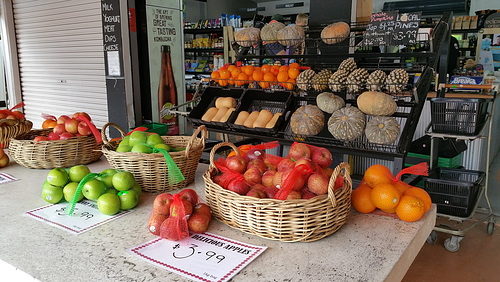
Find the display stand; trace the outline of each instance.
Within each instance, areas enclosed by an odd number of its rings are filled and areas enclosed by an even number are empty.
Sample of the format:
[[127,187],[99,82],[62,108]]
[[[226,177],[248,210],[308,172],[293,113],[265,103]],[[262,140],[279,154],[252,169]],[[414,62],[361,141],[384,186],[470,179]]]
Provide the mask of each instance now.
[[[437,239],[437,231],[453,235],[446,239],[444,243],[445,248],[450,252],[454,252],[458,250],[460,246],[460,242],[464,237],[466,232],[470,230],[477,225],[487,221],[487,234],[492,235],[495,227],[492,209],[488,196],[488,187],[490,172],[491,161],[490,157],[491,147],[491,139],[493,128],[493,118],[495,114],[495,106],[498,89],[498,85],[482,85],[480,86],[468,86],[466,88],[491,89],[493,95],[481,95],[492,101],[487,102],[489,110],[483,127],[478,134],[474,134],[470,136],[458,134],[432,132],[431,128],[432,122],[428,127],[425,133],[431,137],[431,151],[430,156],[431,162],[430,169],[435,171],[441,169],[437,166],[438,162],[438,151],[440,139],[451,139],[471,141],[480,138],[487,139],[487,146],[484,172],[464,170],[453,170],[453,179],[448,179],[440,181],[439,178],[433,180],[439,187],[430,187],[429,179],[426,180],[426,190],[432,190],[431,197],[436,196],[438,200],[438,217],[445,217],[460,224],[458,227],[449,225],[441,224],[436,225],[426,241],[433,244]],[[482,217],[478,218],[474,216],[477,210],[479,214],[478,206],[480,199],[484,196],[488,207],[481,210]],[[443,97],[446,89],[457,88],[457,85],[441,84],[439,88],[438,96]],[[460,197],[465,198],[468,202],[459,202],[454,200]],[[465,189],[470,189],[469,193],[466,197],[462,197]],[[458,189],[447,190],[449,186],[453,188],[456,184]],[[470,185],[465,184],[465,187],[458,187],[458,185],[463,186],[467,181]],[[476,190],[474,190],[476,182],[478,185]],[[448,114],[454,110],[451,110],[445,114]]]

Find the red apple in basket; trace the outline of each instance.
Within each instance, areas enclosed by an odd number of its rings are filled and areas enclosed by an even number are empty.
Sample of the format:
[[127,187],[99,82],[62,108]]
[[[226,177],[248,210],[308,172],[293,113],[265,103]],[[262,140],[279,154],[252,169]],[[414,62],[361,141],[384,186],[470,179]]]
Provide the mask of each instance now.
[[267,169],[267,167],[265,163],[262,159],[254,159],[248,162],[246,170],[248,171],[249,170],[252,168],[257,168],[260,172],[261,174],[265,172]]
[[153,213],[160,214],[168,216],[170,213],[170,206],[173,201],[173,196],[169,193],[164,193],[157,195],[154,201],[153,206]]
[[262,184],[266,187],[272,187],[273,185],[273,180],[274,176],[277,172],[273,170],[268,170],[263,174],[261,180],[262,178]]
[[227,190],[233,191],[234,192],[240,195],[244,195],[249,191],[249,187],[246,183],[245,181],[233,180],[228,185]]
[[344,174],[341,172],[340,172],[336,179],[335,183],[334,184],[334,190],[337,189],[342,188],[344,185]]
[[302,159],[301,159],[295,162],[295,167],[299,166],[299,165],[303,164],[307,166],[312,169],[316,166],[310,159],[304,158]]
[[252,189],[256,189],[264,191],[267,187],[262,184],[257,184],[253,185],[249,188]]
[[279,190],[278,188],[274,187],[267,187],[264,191],[265,195],[266,193],[267,198],[273,199],[276,194]]
[[168,217],[168,215],[158,214],[157,214],[153,212],[150,216],[148,222],[148,229],[152,234],[160,236],[160,229],[161,225]]
[[65,132],[60,135],[60,140],[64,140],[68,139],[75,136],[74,135],[74,134],[67,132]]
[[90,128],[87,124],[86,122],[80,121],[78,124],[77,129],[78,133],[82,135],[83,136],[87,136],[92,134],[92,132]]
[[78,132],[78,124],[81,122],[75,119],[68,119],[70,120],[66,120],[64,124],[65,126],[66,131],[70,133],[75,134]]
[[317,173],[313,173],[309,178],[307,182],[307,185],[310,191],[317,195],[321,195],[329,193],[328,192],[329,178],[324,175]]
[[37,136],[32,140],[36,142],[45,141],[49,141],[49,138],[45,136]]
[[243,157],[239,156],[232,156],[227,158],[225,163],[228,168],[243,174],[245,172],[246,166],[246,162]]
[[66,115],[62,115],[57,119],[56,123],[57,121],[57,124],[64,124],[67,120],[72,119],[68,116]]
[[291,158],[296,161],[297,161],[304,158],[310,159],[311,157],[311,151],[309,147],[306,144],[302,143],[297,143],[292,146],[291,147],[288,154],[287,158]]
[[309,191],[304,192],[302,195],[302,199],[310,199],[316,196],[317,196],[317,195],[308,190]]
[[282,171],[294,168],[295,166],[295,162],[289,158],[283,158],[279,163],[277,167],[278,172],[279,171]]
[[[307,181],[307,179],[305,175],[299,175],[294,183],[292,190],[298,191],[304,187]],[[284,171],[282,177],[282,183],[284,182],[293,170],[286,170],[288,171]]]
[[86,118],[90,121],[91,121],[91,117],[85,112],[77,112],[73,114],[72,117],[73,118],[75,118],[80,115],[81,116],[85,117]]
[[60,135],[57,134],[53,132],[50,132],[48,136],[48,139],[51,140],[58,140],[60,139]]
[[56,124],[53,129],[53,132],[58,135],[60,135],[65,132],[66,132],[65,125],[63,124]]
[[197,205],[199,199],[197,193],[192,189],[185,189],[180,192],[179,193],[180,198],[188,200],[192,205],[193,207]]
[[312,154],[312,161],[314,162],[323,168],[329,167],[331,165],[333,158],[331,153],[328,149],[320,147],[321,148],[316,149]]
[[254,184],[258,184],[262,183],[262,174],[259,169],[260,168],[255,167],[253,168],[251,168],[245,172],[243,176],[246,182],[249,186],[253,186]]
[[292,189],[286,199],[287,200],[301,199],[302,198],[302,194],[298,191],[293,191]]
[[264,191],[257,189],[252,189],[245,195],[248,196],[253,197],[261,199],[263,198],[267,198],[267,196]]

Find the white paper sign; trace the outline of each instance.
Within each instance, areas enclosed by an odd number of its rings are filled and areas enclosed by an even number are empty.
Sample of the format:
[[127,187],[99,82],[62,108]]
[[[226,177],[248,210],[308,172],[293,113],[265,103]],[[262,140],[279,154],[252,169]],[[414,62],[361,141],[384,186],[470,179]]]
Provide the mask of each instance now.
[[209,233],[191,234],[188,241],[179,242],[158,238],[127,250],[134,255],[150,263],[188,278],[195,281],[227,281],[235,275],[264,251],[268,247],[256,246],[240,242]]
[[8,174],[4,173],[0,173],[0,184],[2,184],[17,180],[16,178]]
[[102,214],[97,207],[97,203],[84,199],[76,204],[72,216],[64,212],[68,204],[67,202],[46,206],[26,212],[27,215],[74,234],[79,234],[94,228],[100,225],[123,216],[133,211],[134,210],[125,210],[111,216]]

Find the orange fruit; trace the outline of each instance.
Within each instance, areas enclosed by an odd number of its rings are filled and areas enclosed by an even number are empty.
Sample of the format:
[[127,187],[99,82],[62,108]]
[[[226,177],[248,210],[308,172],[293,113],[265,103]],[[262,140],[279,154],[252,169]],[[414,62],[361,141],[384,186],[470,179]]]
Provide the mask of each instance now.
[[[222,79],[229,79],[231,77],[231,73],[228,69],[224,69],[219,71],[220,77]],[[219,83],[220,85],[220,82]]]
[[401,197],[400,192],[391,184],[387,183],[383,183],[375,186],[372,190],[370,196],[373,204],[378,208],[382,210],[388,210],[397,206]]
[[276,79],[274,74],[270,72],[268,72],[264,74],[263,80],[270,83],[272,85],[277,84],[275,83]]
[[286,65],[282,65],[284,66],[279,67],[279,72],[284,71],[288,72],[289,68],[290,67]]
[[57,122],[51,119],[46,119],[42,124],[42,129],[54,128],[57,123]]
[[228,84],[233,85],[235,84],[235,81],[233,77],[230,77],[228,80]]
[[249,65],[248,67],[247,65],[244,71],[244,73],[248,76],[252,76],[253,72],[255,71],[253,66]]
[[220,86],[227,86],[228,84],[228,80],[226,79],[219,79],[218,83],[219,83]]
[[289,68],[288,71],[288,76],[293,79],[297,78],[300,73],[299,69],[297,68]]
[[411,187],[411,186],[403,181],[399,180],[391,183],[397,188],[399,192],[403,194],[407,189]]
[[236,68],[232,70],[231,73],[231,77],[235,78],[236,79],[242,72],[240,68]]
[[300,65],[297,63],[291,63],[290,65],[289,63],[289,68],[295,68],[299,69]]
[[391,183],[393,178],[394,178],[391,172],[388,168],[383,165],[379,164],[375,164],[377,165],[373,165],[366,170],[364,175],[364,179],[367,184],[371,187],[374,188],[376,185],[384,183]]
[[396,213],[401,220],[408,222],[414,222],[419,220],[425,213],[425,208],[424,204],[421,199],[410,195],[406,195],[401,198],[399,203],[396,208]]
[[240,73],[238,76],[236,82],[235,80],[235,84],[239,86],[243,86],[243,85],[248,83],[248,76],[244,73]]
[[262,72],[266,73],[270,71],[271,67],[270,65],[266,64],[261,67]]
[[280,82],[285,82],[287,81],[289,77],[288,76],[288,72],[286,71],[280,71],[277,76],[277,81]]
[[387,213],[395,214],[396,212],[396,207],[392,208],[383,210],[381,210]]
[[289,90],[293,90],[294,86],[296,82],[296,80],[295,79],[291,79],[291,78],[287,80],[288,81],[283,84],[285,84],[284,87]]
[[431,209],[432,201],[430,195],[423,189],[418,187],[410,186],[409,187],[409,188],[403,192],[403,195],[413,196],[419,198],[423,203],[425,208],[425,212],[426,212]]
[[228,71],[231,72],[236,68],[238,68],[234,65],[229,65],[227,68]]
[[264,73],[260,70],[254,70],[254,71],[252,75],[253,80],[258,81],[262,81],[263,79]]
[[353,208],[357,211],[361,213],[369,213],[375,210],[376,206],[372,203],[370,196],[372,189],[367,185],[360,184],[357,188],[352,191],[351,197],[351,201]]
[[270,83],[265,81],[260,81],[259,84],[259,86],[263,89],[269,88],[270,87]]
[[274,75],[278,75],[280,67],[281,66],[275,65],[273,65],[270,70]]
[[219,71],[213,71],[211,74],[211,78],[213,79],[217,79],[220,78],[220,74]]

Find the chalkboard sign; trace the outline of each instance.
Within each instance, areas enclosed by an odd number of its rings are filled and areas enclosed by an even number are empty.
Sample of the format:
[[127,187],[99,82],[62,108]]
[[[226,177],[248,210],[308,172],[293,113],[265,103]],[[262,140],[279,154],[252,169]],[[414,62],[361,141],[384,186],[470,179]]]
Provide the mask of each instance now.
[[369,46],[392,45],[393,34],[395,21],[398,15],[398,13],[394,11],[387,11],[383,12],[373,13],[370,18],[370,21],[367,27],[366,32],[364,36],[363,44]]
[[421,13],[423,12],[417,12],[413,13],[404,13],[398,14],[395,19],[393,37],[394,41],[394,45],[411,45],[416,43],[417,41],[418,30],[420,21]]
[[103,0],[101,3],[102,13],[103,35],[103,50],[105,54],[106,76],[122,77],[121,57],[122,47],[121,24],[120,5],[119,0]]

